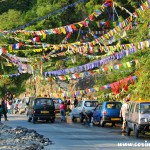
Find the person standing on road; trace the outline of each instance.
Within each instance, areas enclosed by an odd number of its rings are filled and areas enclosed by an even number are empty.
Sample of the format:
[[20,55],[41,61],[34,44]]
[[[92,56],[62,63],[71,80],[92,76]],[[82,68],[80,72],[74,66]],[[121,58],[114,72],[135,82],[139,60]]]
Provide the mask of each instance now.
[[127,109],[128,103],[129,100],[128,100],[125,98],[123,99],[124,103],[121,108],[120,113],[120,117],[124,118],[123,119],[122,130],[122,132],[125,132],[125,125],[126,121],[125,117]]
[[64,102],[61,102],[60,107],[60,113],[61,121],[66,121],[65,114],[66,116],[65,108],[66,110]]
[[7,106],[7,102],[3,97],[2,99],[2,104],[1,104],[3,109],[3,113],[4,115],[5,121],[9,121],[7,119],[7,113],[8,111]]
[[24,98],[26,105],[29,105],[29,97],[27,97],[26,93]]
[[71,105],[70,99],[68,99],[67,102],[67,109],[70,113],[71,111],[70,105]]
[[67,112],[67,100],[65,95],[64,97],[64,102],[63,100],[65,107],[65,112]]
[[75,95],[74,99],[75,97],[74,102],[74,107],[77,107],[78,101]]

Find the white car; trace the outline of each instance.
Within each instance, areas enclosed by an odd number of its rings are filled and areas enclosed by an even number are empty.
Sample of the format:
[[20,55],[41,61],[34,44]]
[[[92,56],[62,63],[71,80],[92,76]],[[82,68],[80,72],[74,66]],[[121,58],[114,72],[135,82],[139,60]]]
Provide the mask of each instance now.
[[98,102],[97,100],[82,100],[84,101],[79,101],[77,107],[76,107],[72,109],[72,120],[73,122],[75,118],[80,118],[80,121],[82,121],[82,115],[81,115],[83,107],[86,109],[84,110],[88,112],[89,111],[93,111],[96,106],[97,106]]

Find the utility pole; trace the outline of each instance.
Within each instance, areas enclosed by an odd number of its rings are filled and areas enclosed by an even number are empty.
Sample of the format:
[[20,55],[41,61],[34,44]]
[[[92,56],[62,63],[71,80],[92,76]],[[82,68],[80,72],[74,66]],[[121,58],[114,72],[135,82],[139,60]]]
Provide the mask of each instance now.
[[113,13],[113,21],[115,21],[115,13],[114,2],[112,0],[113,6],[112,5]]
[[33,72],[34,84],[34,95],[36,98],[36,84],[35,73],[35,69]]

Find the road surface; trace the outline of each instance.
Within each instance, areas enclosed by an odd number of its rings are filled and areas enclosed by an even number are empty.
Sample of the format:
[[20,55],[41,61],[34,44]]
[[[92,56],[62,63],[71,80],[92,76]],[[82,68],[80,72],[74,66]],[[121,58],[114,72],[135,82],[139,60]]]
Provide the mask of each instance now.
[[[87,127],[78,123],[62,123],[58,118],[54,124],[50,123],[40,122],[35,124],[27,122],[27,120],[26,115],[21,115],[15,114],[13,115],[9,115],[8,117],[9,121],[3,122],[5,121],[2,121],[3,123],[12,127],[15,127],[20,126],[36,130],[39,133],[50,139],[53,143],[53,144],[46,147],[45,146],[45,150],[118,150],[122,149],[129,150],[135,149],[138,150],[146,150],[150,149],[150,136],[146,136],[146,137],[143,136],[138,139],[137,139],[132,135],[129,137],[122,135],[121,132],[120,126],[114,127],[112,127],[108,125],[104,128],[96,126],[92,127]],[[134,144],[134,146],[131,146],[131,144]],[[127,146],[126,144],[130,144],[130,145]],[[123,147],[122,144],[125,144]],[[142,144],[144,144],[143,148]],[[117,145],[119,144],[120,146]]]

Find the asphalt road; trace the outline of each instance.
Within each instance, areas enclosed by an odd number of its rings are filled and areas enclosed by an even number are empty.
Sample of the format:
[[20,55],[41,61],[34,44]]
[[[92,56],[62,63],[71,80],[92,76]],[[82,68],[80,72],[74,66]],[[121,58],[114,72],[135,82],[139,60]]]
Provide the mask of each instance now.
[[[9,115],[8,117],[9,121],[3,122],[5,121],[2,121],[3,123],[12,127],[15,127],[20,126],[36,130],[39,133],[49,138],[53,143],[53,144],[46,147],[44,148],[47,150],[117,150],[115,149],[122,150],[120,149],[130,150],[134,149],[139,150],[146,150],[150,149],[150,136],[142,136],[138,139],[136,139],[132,134],[130,137],[124,136],[126,135],[121,134],[121,131],[120,126],[112,127],[108,125],[104,128],[96,126],[91,127],[87,127],[77,122],[78,123],[62,123],[58,118],[55,123],[49,123],[41,122],[34,124],[27,122],[27,120],[26,115],[18,115],[14,114],[16,115]],[[134,146],[126,145],[122,146],[118,146],[118,143],[125,144],[135,144]],[[142,148],[141,144],[145,144]]]

